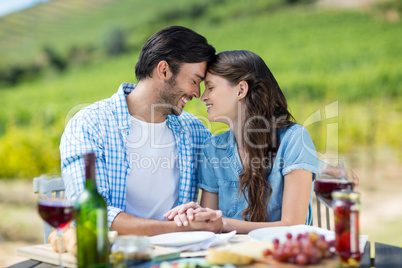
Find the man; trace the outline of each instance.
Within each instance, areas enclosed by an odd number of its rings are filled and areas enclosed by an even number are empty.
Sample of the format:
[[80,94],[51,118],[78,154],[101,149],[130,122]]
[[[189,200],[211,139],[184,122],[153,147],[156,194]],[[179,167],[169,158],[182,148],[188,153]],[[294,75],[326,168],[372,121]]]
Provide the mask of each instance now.
[[123,83],[118,90],[111,98],[97,102],[82,110],[73,117],[67,125],[60,144],[62,174],[66,178],[66,191],[69,198],[74,199],[83,189],[85,180],[83,154],[91,151],[96,153],[96,180],[99,193],[103,196],[107,203],[109,228],[121,234],[153,235],[177,231],[204,230],[220,232],[222,228],[221,212],[207,211],[196,215],[194,221],[185,222],[185,226],[177,227],[174,221],[163,221],[163,214],[174,206],[197,200],[196,166],[197,156],[205,139],[211,135],[198,119],[182,110],[187,102],[193,98],[200,96],[200,84],[205,77],[207,62],[214,58],[215,50],[204,37],[189,29],[178,26],[172,26],[155,33],[144,45],[135,68],[138,84]]

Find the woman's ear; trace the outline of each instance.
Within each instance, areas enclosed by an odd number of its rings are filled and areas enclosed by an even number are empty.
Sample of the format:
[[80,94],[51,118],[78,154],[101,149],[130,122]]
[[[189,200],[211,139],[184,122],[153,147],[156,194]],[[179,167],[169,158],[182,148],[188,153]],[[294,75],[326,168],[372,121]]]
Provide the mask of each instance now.
[[245,81],[240,81],[242,82],[239,82],[238,87],[238,91],[237,95],[239,101],[240,100],[246,97],[246,96],[248,92],[248,83]]
[[163,60],[159,62],[156,68],[156,72],[158,77],[162,80],[167,80],[172,76],[172,72],[171,72],[169,64],[164,60]]

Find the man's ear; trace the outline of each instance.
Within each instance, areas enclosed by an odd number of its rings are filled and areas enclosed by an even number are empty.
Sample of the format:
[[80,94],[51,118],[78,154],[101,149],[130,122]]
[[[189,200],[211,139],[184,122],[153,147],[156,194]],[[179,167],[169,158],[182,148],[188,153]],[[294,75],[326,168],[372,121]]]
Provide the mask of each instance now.
[[248,83],[245,81],[241,81],[240,83],[239,81],[238,88],[238,92],[237,94],[238,100],[244,99],[246,96],[248,92]]
[[158,77],[162,80],[168,80],[172,75],[172,73],[169,64],[164,60],[163,60],[159,62],[156,68],[156,72]]

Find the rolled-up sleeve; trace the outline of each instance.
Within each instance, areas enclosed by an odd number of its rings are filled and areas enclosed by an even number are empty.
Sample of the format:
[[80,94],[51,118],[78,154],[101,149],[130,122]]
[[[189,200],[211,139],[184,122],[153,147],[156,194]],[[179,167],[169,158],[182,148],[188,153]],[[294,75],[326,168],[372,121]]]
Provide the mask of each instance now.
[[292,171],[297,169],[301,169],[309,171],[315,174],[317,165],[317,159],[316,150],[312,140],[308,132],[305,127],[299,125],[295,125],[290,133],[286,133],[290,136],[285,140],[286,143],[284,147],[285,149],[283,156],[284,161],[282,171],[282,175],[284,176]]

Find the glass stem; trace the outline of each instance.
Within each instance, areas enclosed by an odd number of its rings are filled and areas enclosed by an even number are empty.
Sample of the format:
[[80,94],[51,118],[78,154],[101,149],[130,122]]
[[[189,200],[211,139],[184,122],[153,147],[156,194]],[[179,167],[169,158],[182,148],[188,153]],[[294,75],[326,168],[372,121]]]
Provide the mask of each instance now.
[[59,268],[60,268],[64,267],[62,265],[62,250],[63,246],[62,245],[63,239],[62,234],[63,236],[63,232],[62,228],[57,228],[58,240],[58,246],[57,244],[59,253],[58,256],[59,254]]

